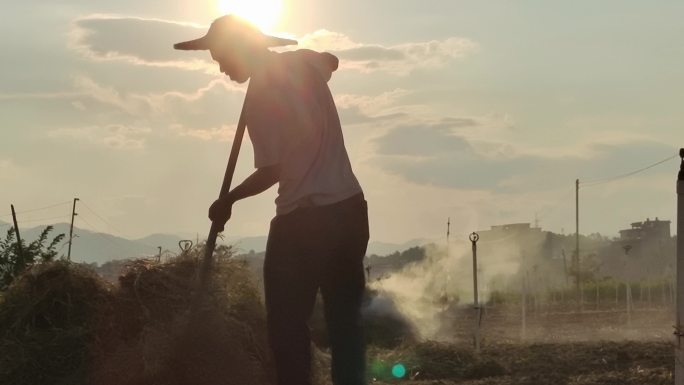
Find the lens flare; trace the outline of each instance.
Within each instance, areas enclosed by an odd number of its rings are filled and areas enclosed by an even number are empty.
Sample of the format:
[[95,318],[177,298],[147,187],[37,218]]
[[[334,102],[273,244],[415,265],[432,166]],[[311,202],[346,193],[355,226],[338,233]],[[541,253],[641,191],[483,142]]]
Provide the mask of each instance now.
[[406,369],[404,365],[399,363],[395,364],[392,368],[392,375],[396,378],[403,378],[406,374]]

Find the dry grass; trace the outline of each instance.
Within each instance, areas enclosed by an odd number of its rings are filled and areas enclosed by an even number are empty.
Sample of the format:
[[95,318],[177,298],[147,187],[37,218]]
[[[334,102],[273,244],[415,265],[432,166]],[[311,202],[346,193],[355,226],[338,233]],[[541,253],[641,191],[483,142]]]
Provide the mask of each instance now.
[[58,262],[36,266],[21,276],[4,295],[0,307],[0,384],[59,384],[135,385],[140,384],[210,384],[269,385],[273,383],[273,371],[265,331],[265,314],[258,291],[244,263],[223,258],[215,266],[209,291],[199,307],[192,307],[198,263],[195,252],[164,264],[143,260],[132,261],[120,277],[118,286],[109,285],[90,270],[75,264]]
[[89,341],[93,340],[98,326],[103,320],[103,311],[112,305],[112,290],[94,273],[90,270],[63,262],[57,262],[35,266],[15,280],[0,302],[0,384],[73,384],[84,383],[79,380],[86,375],[91,359]]

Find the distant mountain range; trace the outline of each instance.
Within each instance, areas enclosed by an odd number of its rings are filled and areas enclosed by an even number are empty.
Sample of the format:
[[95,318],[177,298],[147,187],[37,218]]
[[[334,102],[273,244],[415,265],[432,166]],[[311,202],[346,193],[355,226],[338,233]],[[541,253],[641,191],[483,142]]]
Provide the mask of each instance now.
[[[74,227],[74,238],[72,246],[71,259],[74,261],[101,264],[110,260],[157,255],[160,246],[164,252],[176,253],[180,251],[178,243],[185,237],[174,234],[154,234],[138,239],[128,239],[105,233],[101,233]],[[369,243],[367,254],[386,255],[412,247],[427,244],[430,240],[416,239],[400,244],[373,241]],[[240,253],[247,253],[251,251],[258,253],[265,250],[267,237],[263,236],[236,238],[227,237],[222,243],[235,245]],[[61,233],[65,234],[65,240],[57,247],[61,254],[66,255],[68,247],[67,242],[69,227],[68,223],[53,224],[54,229],[51,233],[49,239]],[[20,226],[20,233],[24,242],[29,243],[36,239],[44,229],[45,225],[25,229]],[[0,220],[0,235],[4,240],[5,235],[11,224]],[[191,241],[196,242],[196,236]]]

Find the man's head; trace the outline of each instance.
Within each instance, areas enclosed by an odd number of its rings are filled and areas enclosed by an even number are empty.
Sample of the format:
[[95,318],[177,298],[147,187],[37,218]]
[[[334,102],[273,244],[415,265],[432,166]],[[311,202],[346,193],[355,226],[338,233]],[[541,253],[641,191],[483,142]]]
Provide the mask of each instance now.
[[215,20],[211,25],[206,35],[197,39],[175,44],[173,48],[181,50],[209,50],[213,59],[219,63],[221,72],[227,75],[236,82],[243,83],[250,77],[256,60],[270,47],[298,44],[297,41],[265,35],[254,26],[246,21],[234,15],[226,15]]

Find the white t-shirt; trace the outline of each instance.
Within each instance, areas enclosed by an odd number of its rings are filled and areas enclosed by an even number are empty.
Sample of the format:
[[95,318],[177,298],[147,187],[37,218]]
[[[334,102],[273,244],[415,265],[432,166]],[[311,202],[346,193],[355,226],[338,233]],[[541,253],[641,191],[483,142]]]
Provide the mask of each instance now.
[[340,122],[335,104],[327,83],[338,64],[337,58],[329,53],[320,53],[309,50],[298,50],[293,52],[273,53],[264,69],[252,75],[246,98],[247,129],[254,148],[255,167],[259,168],[279,164],[281,169],[277,201],[277,215],[285,214],[299,207],[321,206],[339,202],[363,191],[354,175],[345,147]]

